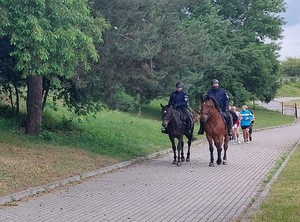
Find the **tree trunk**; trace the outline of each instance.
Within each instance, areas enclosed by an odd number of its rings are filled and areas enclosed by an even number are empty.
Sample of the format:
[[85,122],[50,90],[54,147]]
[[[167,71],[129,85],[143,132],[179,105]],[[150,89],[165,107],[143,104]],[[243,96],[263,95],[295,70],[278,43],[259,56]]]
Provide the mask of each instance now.
[[20,106],[20,99],[19,90],[17,86],[17,84],[13,84],[15,93],[16,100],[15,104],[15,108],[13,110],[17,116],[18,114],[19,116]]
[[10,101],[13,113],[14,112],[15,112],[14,102],[13,101],[13,95],[12,90],[10,86],[10,84],[8,84],[9,96]]
[[27,96],[27,117],[25,133],[31,135],[39,135],[40,131],[42,116],[42,99],[43,101],[42,94],[42,89],[43,91],[42,82],[42,76],[35,76],[33,77],[29,77],[27,81],[27,89],[28,87]]
[[16,113],[15,111],[16,115],[19,115],[20,109],[20,99],[19,90],[16,86],[15,88],[16,98]]
[[42,101],[42,111],[43,113],[46,104],[50,88],[50,80],[45,78],[44,76],[43,80],[43,84],[42,97],[43,98]]

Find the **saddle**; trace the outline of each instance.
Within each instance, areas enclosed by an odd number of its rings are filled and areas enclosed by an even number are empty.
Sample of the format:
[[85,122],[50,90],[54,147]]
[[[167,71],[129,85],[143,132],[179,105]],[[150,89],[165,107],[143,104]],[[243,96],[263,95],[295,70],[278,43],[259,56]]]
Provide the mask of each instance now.
[[237,121],[238,117],[235,112],[234,112],[230,110],[229,111],[228,113],[224,112],[222,112],[222,115],[226,125],[228,129],[228,135],[231,136],[232,136],[232,134],[231,130],[235,122]]
[[187,122],[189,119],[191,123],[194,121],[193,118],[192,114],[193,113],[189,112],[189,115],[185,115],[185,113],[183,113],[180,109],[176,110],[179,112],[181,121],[183,122],[183,124],[187,126],[188,125]]

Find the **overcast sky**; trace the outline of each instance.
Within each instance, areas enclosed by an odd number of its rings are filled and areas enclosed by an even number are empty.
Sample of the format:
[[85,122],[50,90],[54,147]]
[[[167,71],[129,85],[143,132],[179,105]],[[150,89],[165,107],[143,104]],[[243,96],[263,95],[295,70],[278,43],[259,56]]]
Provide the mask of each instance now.
[[281,46],[282,48],[279,53],[280,55],[280,59],[285,61],[286,57],[299,57],[300,59],[300,0],[285,0],[286,2],[287,9],[285,14],[284,15],[287,24],[283,27],[284,29],[283,35],[284,37],[281,42]]

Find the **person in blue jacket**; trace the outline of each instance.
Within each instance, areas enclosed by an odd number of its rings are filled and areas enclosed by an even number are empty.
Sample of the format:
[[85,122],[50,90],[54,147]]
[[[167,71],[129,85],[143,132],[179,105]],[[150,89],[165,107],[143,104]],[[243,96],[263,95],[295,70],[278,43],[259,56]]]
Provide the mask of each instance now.
[[181,112],[184,116],[187,128],[187,133],[191,133],[192,131],[193,121],[193,117],[191,113],[188,108],[188,106],[189,98],[187,93],[183,91],[184,84],[181,82],[177,82],[176,85],[176,89],[175,91],[171,93],[168,104],[169,107],[172,107],[171,106],[176,109],[181,111]]
[[[232,131],[231,133],[232,127],[232,117],[230,113],[229,104],[229,97],[227,91],[224,89],[219,87],[219,82],[217,79],[213,79],[211,82],[211,87],[212,87],[207,93],[208,96],[211,97],[215,98],[216,101],[220,109],[222,115],[224,116],[228,130],[228,135],[231,136],[232,136]],[[200,128],[198,132],[198,134],[204,134],[204,124],[201,120],[200,123]]]
[[249,143],[249,130],[251,126],[251,124],[253,117],[253,113],[248,110],[246,105],[243,105],[242,107],[242,111],[240,111],[241,119],[241,128],[243,132],[243,134],[244,142]]

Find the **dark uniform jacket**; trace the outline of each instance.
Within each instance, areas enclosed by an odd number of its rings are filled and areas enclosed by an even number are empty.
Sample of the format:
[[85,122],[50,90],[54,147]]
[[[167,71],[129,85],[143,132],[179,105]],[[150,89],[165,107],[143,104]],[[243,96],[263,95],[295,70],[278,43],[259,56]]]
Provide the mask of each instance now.
[[173,91],[169,99],[168,105],[178,109],[182,109],[183,108],[187,109],[188,107],[188,96],[185,92],[181,91]]
[[189,100],[187,93],[186,93],[183,91],[174,91],[170,96],[168,104],[169,106],[173,106],[176,109],[181,111],[183,115],[184,122],[187,124],[187,129],[191,132],[192,129],[191,128],[193,125],[192,115],[188,108],[188,104]]
[[209,90],[207,94],[211,97],[214,97],[218,104],[220,109],[224,112],[229,110],[229,97],[226,91],[222,88],[211,88],[213,89]]

